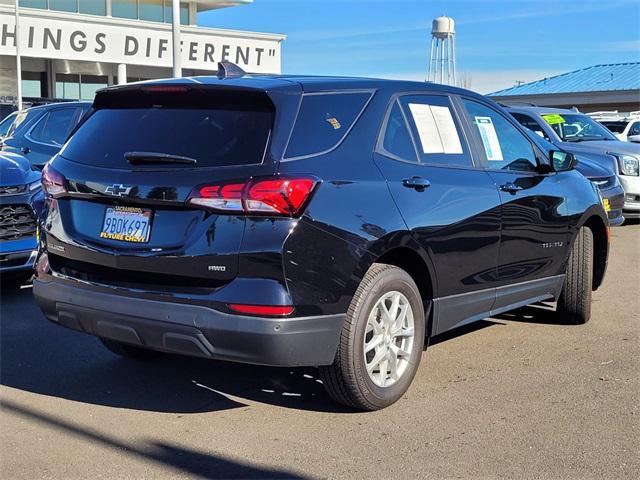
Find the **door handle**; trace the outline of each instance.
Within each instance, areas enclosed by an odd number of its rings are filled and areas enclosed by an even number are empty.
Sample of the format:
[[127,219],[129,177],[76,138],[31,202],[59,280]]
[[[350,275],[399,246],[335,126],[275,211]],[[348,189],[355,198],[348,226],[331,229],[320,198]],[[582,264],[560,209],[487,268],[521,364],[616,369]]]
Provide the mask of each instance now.
[[418,176],[412,176],[414,177],[402,179],[402,185],[408,188],[412,188],[418,191],[423,191],[427,188],[431,186],[431,184],[428,180]]
[[25,155],[30,153],[30,151],[31,151],[29,147],[22,147],[21,150],[22,154],[26,154]]
[[519,191],[523,190],[523,187],[522,187],[511,182],[507,182],[509,183],[504,184],[499,187],[501,191],[502,191],[514,194]]

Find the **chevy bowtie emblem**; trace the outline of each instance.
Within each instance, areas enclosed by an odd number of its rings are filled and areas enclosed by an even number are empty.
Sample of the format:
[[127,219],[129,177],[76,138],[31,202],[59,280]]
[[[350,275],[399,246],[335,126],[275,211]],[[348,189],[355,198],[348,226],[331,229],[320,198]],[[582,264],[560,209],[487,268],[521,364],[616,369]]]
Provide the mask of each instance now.
[[131,186],[126,186],[122,184],[113,184],[105,189],[105,193],[118,196],[127,196],[131,191],[133,187]]

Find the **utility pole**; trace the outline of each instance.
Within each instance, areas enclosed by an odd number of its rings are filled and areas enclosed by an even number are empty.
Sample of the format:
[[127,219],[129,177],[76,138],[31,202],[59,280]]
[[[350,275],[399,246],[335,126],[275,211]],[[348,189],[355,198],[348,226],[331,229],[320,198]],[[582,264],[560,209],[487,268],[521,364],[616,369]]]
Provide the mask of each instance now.
[[19,26],[19,0],[15,0],[15,40],[16,50],[17,90],[17,106],[19,111],[22,110],[22,86],[21,63],[20,43]]
[[180,0],[173,0],[172,7],[172,26],[173,48],[173,77],[176,78],[182,77],[181,56],[180,26]]

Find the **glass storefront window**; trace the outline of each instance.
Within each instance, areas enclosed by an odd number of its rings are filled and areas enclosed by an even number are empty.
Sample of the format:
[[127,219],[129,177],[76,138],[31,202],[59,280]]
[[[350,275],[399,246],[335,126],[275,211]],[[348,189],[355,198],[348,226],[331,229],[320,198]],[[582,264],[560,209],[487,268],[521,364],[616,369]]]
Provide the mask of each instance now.
[[18,4],[22,7],[35,8],[46,9],[47,7],[47,0],[20,0]]
[[139,19],[141,20],[159,22],[163,22],[163,0],[139,0]]
[[[112,10],[112,16],[117,18],[136,19],[147,21],[172,23],[172,0],[111,0]],[[79,13],[106,16],[106,0],[18,0],[21,7],[48,9],[58,11]],[[180,24],[189,25],[189,11],[188,4],[180,2]]]
[[90,14],[95,15],[106,16],[106,0],[79,0],[78,9],[79,13]]
[[56,97],[60,99],[77,100],[80,98],[80,77],[76,74],[56,74]]
[[112,16],[114,17],[130,19],[138,19],[137,4],[136,0],[112,0]]
[[[164,22],[168,23],[172,23],[173,16],[172,5],[172,0],[164,0]],[[188,5],[184,3],[180,3],[180,23],[183,25],[189,25],[189,12]]]
[[77,0],[49,0],[49,9],[52,10],[77,13]]
[[[36,98],[46,96],[46,89],[43,88],[44,84],[43,82],[44,80],[45,74],[40,72],[28,72],[22,71],[22,93],[23,97],[32,97]],[[42,95],[44,91],[45,95]]]
[[105,76],[85,75],[81,75],[80,96],[80,100],[86,100],[93,101],[97,90],[108,87],[108,78]]

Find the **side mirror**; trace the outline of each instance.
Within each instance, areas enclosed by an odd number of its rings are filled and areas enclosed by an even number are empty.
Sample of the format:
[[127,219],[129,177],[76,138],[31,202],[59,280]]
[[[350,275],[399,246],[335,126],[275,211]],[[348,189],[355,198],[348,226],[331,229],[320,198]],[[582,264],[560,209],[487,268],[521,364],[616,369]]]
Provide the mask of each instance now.
[[627,138],[629,142],[638,143],[640,143],[640,135],[629,135]]
[[576,162],[576,158],[573,154],[559,150],[552,150],[549,155],[551,164],[553,168],[557,172],[567,171],[574,169]]

